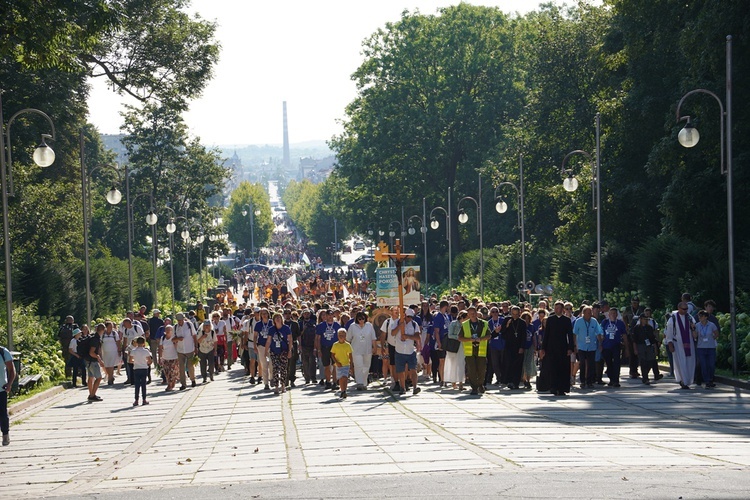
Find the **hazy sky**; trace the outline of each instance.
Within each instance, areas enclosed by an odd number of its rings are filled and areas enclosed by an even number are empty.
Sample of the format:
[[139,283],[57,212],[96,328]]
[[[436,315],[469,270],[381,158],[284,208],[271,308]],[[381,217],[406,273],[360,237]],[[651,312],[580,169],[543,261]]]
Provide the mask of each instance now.
[[[389,21],[397,21],[404,9],[432,15],[440,7],[456,4],[457,0],[204,0],[193,0],[192,9],[205,19],[218,21],[217,37],[222,47],[219,61],[214,70],[214,76],[201,97],[193,102],[185,118],[192,135],[199,136],[205,145],[278,144],[282,143],[282,102],[287,100],[290,142],[328,139],[342,130],[337,121],[344,117],[344,108],[356,96],[356,88],[350,76],[362,62],[361,42]],[[94,80],[89,100],[90,120],[102,133],[119,133],[122,99],[110,90],[102,78]],[[539,0],[507,0],[485,1],[472,0],[471,4],[497,6],[509,13],[525,13],[538,7]]]

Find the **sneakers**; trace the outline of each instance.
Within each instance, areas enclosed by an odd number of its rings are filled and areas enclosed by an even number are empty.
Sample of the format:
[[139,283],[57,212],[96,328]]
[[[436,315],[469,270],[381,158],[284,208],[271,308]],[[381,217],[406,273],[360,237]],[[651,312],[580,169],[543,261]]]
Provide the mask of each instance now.
[[186,388],[186,386],[185,385],[181,385],[179,389],[180,391],[184,391]]
[[654,380],[656,381],[660,380],[665,376],[662,374],[657,374],[656,376],[655,374]]
[[[325,381],[324,386],[325,384],[325,389],[331,389],[332,386],[331,382],[327,381]],[[321,381],[321,386],[323,383],[323,381]]]
[[347,398],[347,394],[346,391],[343,391],[340,396],[340,397],[342,400]]
[[196,387],[196,382],[197,381],[193,380],[191,382],[191,387],[194,387],[192,388]]
[[91,395],[89,396],[88,397],[88,401],[95,402],[102,401],[102,398],[96,395]]
[[399,393],[400,395],[404,395],[405,394],[405,390],[403,388],[399,388]]
[[250,385],[251,384],[255,384],[255,378],[251,376],[249,380]]
[[7,446],[11,443],[10,442],[9,434],[3,434],[2,439],[2,446]]
[[264,391],[270,391],[270,388],[268,384],[265,384],[264,389]]
[[418,387],[414,387],[413,392],[412,390],[413,395],[417,395],[418,394],[421,392],[421,388]]

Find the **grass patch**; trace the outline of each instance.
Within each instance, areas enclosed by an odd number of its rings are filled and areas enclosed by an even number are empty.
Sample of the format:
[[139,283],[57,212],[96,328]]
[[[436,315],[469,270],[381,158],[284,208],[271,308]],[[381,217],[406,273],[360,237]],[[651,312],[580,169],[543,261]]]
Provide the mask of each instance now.
[[721,376],[729,378],[735,378],[746,382],[750,382],[750,373],[746,372],[739,372],[737,377],[733,376],[731,369],[722,369],[718,368],[715,370],[715,374]]
[[51,388],[62,384],[66,379],[58,379],[60,380],[51,381],[37,384],[34,388],[21,394],[16,394],[9,398],[8,404],[9,406],[23,401],[28,399],[42,392]]

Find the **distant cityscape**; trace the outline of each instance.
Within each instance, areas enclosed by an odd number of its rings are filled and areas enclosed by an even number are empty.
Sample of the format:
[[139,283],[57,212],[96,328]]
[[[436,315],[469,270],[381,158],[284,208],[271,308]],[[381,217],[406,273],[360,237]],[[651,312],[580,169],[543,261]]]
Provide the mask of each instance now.
[[[284,143],[269,145],[222,145],[216,146],[225,162],[225,165],[231,168],[233,172],[232,182],[225,189],[230,193],[241,181],[259,182],[263,183],[272,180],[285,183],[291,180],[299,180],[307,179],[315,183],[321,182],[329,176],[336,163],[336,157],[324,140],[289,143],[286,110],[286,101],[283,106],[284,127],[282,137]],[[128,162],[127,152],[122,143],[123,134],[102,134],[101,139],[106,148],[114,152],[120,165]]]

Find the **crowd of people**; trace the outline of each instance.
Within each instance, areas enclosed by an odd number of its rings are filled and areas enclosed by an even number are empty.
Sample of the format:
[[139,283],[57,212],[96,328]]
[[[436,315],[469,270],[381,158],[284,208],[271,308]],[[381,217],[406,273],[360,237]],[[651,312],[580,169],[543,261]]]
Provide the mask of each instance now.
[[[277,292],[266,293],[263,286],[237,301],[227,295],[211,309],[199,303],[195,309],[164,319],[156,308],[147,319],[145,306],[116,323],[109,321],[96,325],[92,334],[86,325],[79,328],[70,316],[59,332],[73,386],[79,376],[88,387],[90,402],[102,401],[97,393],[101,380],[112,386],[120,373],[134,388],[134,405],[148,404],[146,386],[151,383],[152,367],[156,367],[164,391],[181,390],[214,380],[214,376],[240,363],[248,384],[279,395],[303,383],[334,391],[344,400],[350,388],[361,392],[375,385],[398,395],[419,393],[424,383],[479,396],[492,385],[503,391],[531,390],[533,381],[538,391],[565,397],[573,388],[588,391],[599,387],[620,388],[621,364],[627,365],[627,374],[647,386],[663,378],[658,362],[662,343],[676,382],[685,390],[696,383],[714,388],[715,352],[719,329],[710,300],[700,312],[686,296],[666,319],[663,334],[650,308],[642,307],[637,296],[622,312],[604,302],[574,306],[571,302],[537,303],[488,302],[469,298],[456,291],[445,297],[430,296],[400,311],[396,305],[385,311],[377,307],[374,295],[344,294],[348,282],[313,272],[306,274],[294,290],[273,285],[287,283],[285,271],[277,271],[255,278]],[[239,295],[240,280],[234,292]]]

